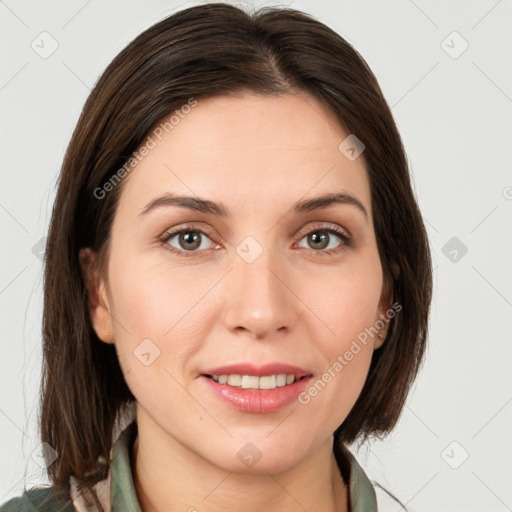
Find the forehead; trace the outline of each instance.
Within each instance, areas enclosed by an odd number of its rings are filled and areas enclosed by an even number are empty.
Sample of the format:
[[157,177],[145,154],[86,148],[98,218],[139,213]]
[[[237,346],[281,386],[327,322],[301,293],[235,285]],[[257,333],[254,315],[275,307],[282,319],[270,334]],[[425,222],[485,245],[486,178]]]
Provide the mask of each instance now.
[[256,207],[261,208],[277,202],[282,205],[322,193],[345,192],[355,195],[371,212],[369,185],[364,159],[349,160],[339,148],[340,143],[349,135],[326,107],[312,97],[306,94],[267,96],[247,93],[237,97],[225,96],[199,100],[195,106],[174,117],[172,125],[165,119],[148,134],[152,141],[150,150],[131,172],[123,187],[120,206],[127,205],[140,211],[152,198],[165,192],[183,193],[205,197],[238,207],[240,211]]

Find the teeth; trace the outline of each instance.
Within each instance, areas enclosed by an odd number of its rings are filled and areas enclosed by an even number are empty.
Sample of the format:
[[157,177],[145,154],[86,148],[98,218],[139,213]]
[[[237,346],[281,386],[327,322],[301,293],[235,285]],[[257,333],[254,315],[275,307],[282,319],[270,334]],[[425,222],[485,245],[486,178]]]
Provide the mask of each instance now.
[[257,376],[253,376],[243,375],[241,381],[241,387],[245,389],[258,389],[259,378]]
[[276,378],[275,374],[270,376],[264,376],[259,378],[259,389],[273,389],[277,387]]
[[290,375],[282,374],[258,377],[259,376],[231,374],[233,375],[213,375],[211,376],[213,380],[219,383],[235,387],[240,387],[244,389],[261,389],[265,390],[269,389],[273,389],[294,383],[297,380],[295,375]]
[[228,377],[227,384],[231,386],[237,387],[241,387],[242,381],[242,376],[240,375],[235,374],[233,375],[229,375]]

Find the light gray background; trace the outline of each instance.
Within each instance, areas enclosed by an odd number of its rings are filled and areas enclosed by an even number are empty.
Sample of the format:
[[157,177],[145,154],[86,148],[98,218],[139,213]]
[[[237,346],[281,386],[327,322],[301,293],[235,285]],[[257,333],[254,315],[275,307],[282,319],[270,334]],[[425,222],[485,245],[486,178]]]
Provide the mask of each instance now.
[[[387,1],[294,1],[281,3],[309,12],[339,32],[362,54],[376,74],[397,121],[411,164],[419,202],[427,223],[434,258],[435,290],[428,357],[396,430],[389,438],[359,449],[358,457],[369,473],[406,502],[410,511],[512,511],[512,371],[512,315],[511,256],[512,176],[510,172],[512,109],[512,0],[448,1],[393,0]],[[37,2],[0,0],[2,44],[0,94],[2,153],[0,199],[1,252],[0,285],[1,336],[0,385],[0,503],[21,492],[23,486],[45,481],[43,471],[31,456],[40,452],[37,428],[37,403],[40,377],[41,261],[37,245],[47,229],[58,173],[69,138],[91,87],[114,56],[141,31],[167,15],[198,2],[97,0]],[[59,46],[46,60],[37,53],[51,49],[51,39],[41,32],[47,31]],[[254,6],[275,4],[255,0]],[[469,46],[460,56],[466,40]],[[468,248],[463,256],[461,243]]]

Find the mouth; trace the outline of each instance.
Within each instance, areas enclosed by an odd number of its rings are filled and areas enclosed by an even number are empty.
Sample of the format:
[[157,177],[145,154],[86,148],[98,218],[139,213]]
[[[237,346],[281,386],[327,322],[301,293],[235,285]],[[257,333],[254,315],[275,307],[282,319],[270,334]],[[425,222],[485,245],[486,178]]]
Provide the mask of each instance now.
[[243,412],[258,413],[266,413],[275,412],[297,400],[298,395],[306,388],[313,375],[312,373],[296,366],[286,364],[276,363],[258,367],[251,364],[239,364],[209,369],[199,375],[207,388],[224,403]]

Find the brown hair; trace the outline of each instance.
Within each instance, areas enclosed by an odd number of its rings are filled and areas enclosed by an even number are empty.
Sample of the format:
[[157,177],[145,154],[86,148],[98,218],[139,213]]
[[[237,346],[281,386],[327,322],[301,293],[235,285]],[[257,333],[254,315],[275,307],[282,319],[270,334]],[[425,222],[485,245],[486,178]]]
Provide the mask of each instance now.
[[266,95],[307,92],[326,105],[348,132],[356,135],[366,146],[363,156],[368,169],[376,236],[386,285],[403,310],[392,319],[385,344],[374,352],[366,383],[353,409],[335,433],[336,444],[388,433],[397,421],[424,354],[432,285],[432,272],[428,240],[411,185],[406,155],[394,120],[373,73],[358,52],[334,31],[305,13],[285,8],[263,8],[251,14],[229,4],[215,3],[185,9],[162,20],[139,35],[108,66],[88,98],[69,145],[62,167],[47,243],[44,280],[43,365],[41,416],[41,440],[50,444],[60,455],[48,468],[49,477],[57,489],[66,489],[71,475],[85,488],[107,476],[114,421],[120,406],[134,398],[124,380],[113,345],[100,342],[92,327],[87,306],[87,293],[79,262],[79,249],[88,247],[102,255],[106,254],[112,222],[122,183],[99,200],[94,192],[114,176],[159,121],[191,100],[250,91]]

